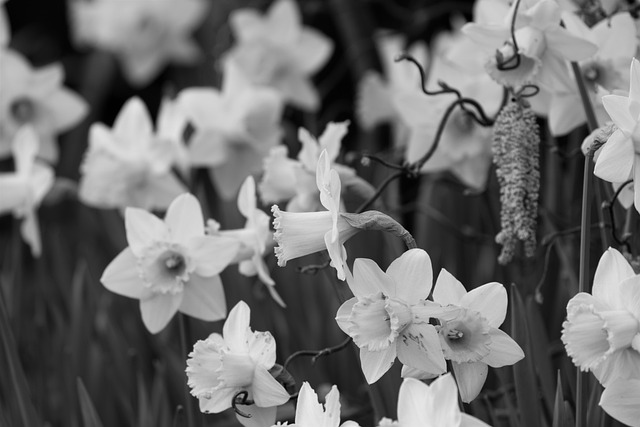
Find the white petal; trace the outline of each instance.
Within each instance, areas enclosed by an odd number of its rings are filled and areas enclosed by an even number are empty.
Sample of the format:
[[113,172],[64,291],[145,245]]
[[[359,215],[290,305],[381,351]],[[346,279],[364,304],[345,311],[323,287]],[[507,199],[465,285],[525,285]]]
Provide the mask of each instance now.
[[230,350],[237,353],[244,353],[248,352],[247,332],[249,332],[250,324],[250,307],[243,301],[239,301],[229,313],[223,327],[223,335],[226,343]]
[[640,102],[640,63],[637,59],[633,58],[631,63],[630,76],[630,87],[629,100],[631,101]]
[[381,292],[387,296],[395,297],[395,285],[392,279],[386,273],[381,270],[375,261],[365,258],[359,258],[354,261],[353,268],[353,280],[348,281],[349,286],[356,297],[361,298],[373,294],[377,292]]
[[291,45],[298,39],[302,26],[300,12],[295,1],[291,0],[278,0],[270,6],[266,17],[269,28],[269,37],[277,43],[281,43],[285,45]]
[[[435,397],[429,386],[414,378],[405,378],[401,384],[398,396],[398,422],[401,426],[412,427],[436,425],[431,422],[434,416],[434,411],[436,408],[434,404]],[[452,423],[450,424],[442,424],[443,426],[456,425]]]
[[508,303],[506,290],[502,284],[496,282],[492,282],[481,286],[472,290],[461,298],[459,305],[479,312],[488,321],[489,325],[495,328],[499,327],[505,320]]
[[297,404],[295,418],[295,424],[301,426],[313,424],[318,422],[322,419],[323,415],[322,405],[318,401],[318,396],[309,384],[309,383],[305,381],[300,389]]
[[635,275],[633,270],[629,263],[620,252],[613,248],[609,248],[602,256],[599,261],[595,272],[592,291],[593,296],[605,304],[611,309],[622,308],[620,298],[620,284],[625,280]]
[[176,294],[169,294],[157,294],[149,298],[140,301],[140,306],[143,322],[150,333],[154,334],[160,332],[167,325],[179,308],[182,298],[182,293]]
[[359,300],[355,297],[344,302],[339,308],[336,314],[335,320],[342,331],[348,334],[348,330],[351,325],[350,317],[353,307]]
[[407,250],[389,265],[386,272],[394,281],[396,286],[396,297],[401,300],[411,304],[427,298],[430,294],[433,282],[433,275],[431,261],[427,252],[418,248]]
[[301,33],[296,43],[293,47],[291,54],[302,72],[306,74],[310,74],[319,70],[328,60],[333,52],[334,48],[332,40],[316,30],[309,28],[303,28]]
[[257,205],[255,189],[255,182],[252,176],[248,176],[245,180],[240,189],[238,196],[237,205],[240,212],[247,218],[251,217],[256,209]]
[[631,138],[627,136],[618,128],[609,138],[602,148],[595,165],[594,174],[603,179],[610,182],[624,182],[630,177],[634,163],[635,152]]
[[602,104],[614,123],[622,130],[629,135],[635,127],[637,118],[632,116],[629,110],[629,98],[618,95],[606,95],[602,97]]
[[436,426],[450,426],[459,425],[461,418],[461,412],[458,405],[458,391],[455,381],[449,372],[433,381],[430,386],[430,391],[434,397],[433,402],[433,424]]
[[361,366],[366,380],[369,384],[373,384],[389,370],[395,361],[396,355],[396,345],[390,345],[387,349],[380,351],[370,351],[365,348],[361,348],[360,351]]
[[135,144],[141,145],[153,136],[153,126],[151,118],[145,105],[139,97],[133,97],[126,102],[120,111],[113,125],[113,133],[120,137]]
[[141,298],[148,298],[150,295],[148,290],[144,287],[137,268],[137,260],[130,248],[126,248],[116,256],[106,268],[102,275],[100,280],[103,285],[112,292],[132,298],[140,299]]
[[274,406],[263,408],[256,405],[251,405],[247,406],[241,406],[241,410],[252,416],[249,418],[236,414],[237,421],[245,427],[262,427],[275,425],[276,420],[277,410],[277,406]]
[[216,275],[223,271],[234,259],[238,253],[241,245],[240,241],[230,237],[208,236],[202,236],[190,239],[187,244],[188,252],[189,257],[195,265],[195,273],[205,277]]
[[620,380],[609,385],[602,394],[599,404],[608,414],[617,420],[632,427],[640,427],[640,380],[627,380],[629,381]]
[[492,367],[497,368],[504,366],[512,365],[520,360],[524,358],[524,352],[516,342],[507,334],[499,329],[494,329],[490,330],[491,343],[489,346],[490,350],[490,354],[484,357],[481,361]]
[[274,365],[276,360],[276,342],[270,332],[266,331],[267,332],[253,332],[249,340],[249,353],[252,360],[257,364],[267,369],[271,369]]
[[622,304],[626,309],[629,312],[640,322],[640,275],[635,275],[621,282],[619,287],[620,297]]
[[145,249],[154,242],[167,240],[168,235],[167,228],[164,222],[154,215],[142,209],[128,207],[125,211],[125,224],[127,240],[130,248],[135,256],[139,257],[143,256]]
[[461,398],[463,402],[468,403],[475,399],[480,392],[486,380],[488,369],[488,365],[482,362],[468,363],[460,363],[452,362],[453,367]]
[[224,290],[219,276],[206,277],[202,277],[196,274],[191,274],[188,282],[184,284],[183,298],[179,308],[179,311],[190,316],[206,321],[214,321],[226,318],[226,303]]
[[414,323],[407,327],[398,339],[396,346],[398,359],[405,365],[433,374],[441,374],[446,372],[446,363],[443,354],[439,338],[434,326],[426,323],[416,324]]
[[186,242],[195,237],[204,236],[204,221],[200,204],[197,198],[191,194],[186,193],[179,196],[172,202],[167,211],[165,218],[165,222],[170,232],[173,239],[178,242]]
[[443,268],[440,273],[436,281],[435,288],[433,294],[434,301],[443,305],[460,305],[460,302],[467,292],[465,288],[460,281],[457,280],[453,275]]
[[548,50],[565,59],[572,61],[582,60],[593,56],[597,51],[597,46],[591,42],[571,34],[566,30],[558,26],[557,28],[550,31],[545,31],[545,36]]
[[256,366],[252,386],[253,394],[253,398],[257,406],[262,407],[266,407],[282,405],[288,401],[290,397],[289,395],[282,385],[269,373],[267,369],[261,366]]

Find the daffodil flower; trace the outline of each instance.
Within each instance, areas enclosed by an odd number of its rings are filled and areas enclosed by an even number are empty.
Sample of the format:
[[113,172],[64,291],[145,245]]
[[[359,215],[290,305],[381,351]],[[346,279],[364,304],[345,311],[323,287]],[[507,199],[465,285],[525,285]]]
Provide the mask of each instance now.
[[226,314],[225,296],[219,274],[236,256],[239,246],[236,240],[223,237],[205,235],[204,222],[199,202],[193,195],[183,194],[174,200],[168,208],[164,221],[146,211],[136,208],[126,208],[125,213],[125,222],[128,245],[107,267],[101,278],[103,285],[112,292],[139,300],[143,323],[151,333],[157,333],[165,327],[177,311],[207,321],[223,319]]
[[318,396],[306,380],[299,391],[294,424],[276,424],[279,426],[302,427],[359,427],[358,423],[351,421],[346,421],[340,425],[340,394],[335,384],[326,396],[324,405],[318,402]]
[[487,377],[488,365],[495,368],[514,364],[524,357],[523,351],[514,340],[498,328],[504,321],[508,304],[506,291],[500,283],[495,282],[486,284],[467,292],[463,285],[450,273],[443,268],[438,276],[433,294],[434,301],[450,309],[436,316],[441,323],[437,328],[445,358],[451,362],[462,400],[468,403],[477,397]]
[[309,77],[321,68],[329,58],[333,50],[333,42],[318,31],[302,25],[300,13],[295,0],[276,0],[263,16],[253,9],[237,9],[230,14],[230,25],[237,44],[227,53],[226,60],[235,62],[247,75],[253,84],[273,87],[279,91],[287,102],[306,110],[313,111],[319,109],[320,99]]
[[[260,425],[271,425],[275,423],[277,406],[289,401],[289,395],[282,385],[268,371],[275,365],[276,355],[276,343],[270,332],[253,332],[250,327],[250,309],[245,302],[241,301],[231,310],[223,328],[223,334],[213,333],[207,339],[198,341],[189,355],[186,371],[191,394],[198,398],[201,411],[205,413],[219,413],[232,406],[232,401],[237,394],[244,391],[248,393],[247,399],[256,403],[248,408],[253,418],[259,418],[265,421]],[[243,421],[238,414],[238,420]]]
[[283,109],[282,99],[275,90],[265,87],[255,87],[248,82],[241,69],[232,63],[226,62],[224,68],[223,82],[221,91],[211,88],[189,88],[180,92],[177,98],[178,105],[196,128],[189,146],[190,159],[193,166],[210,167],[216,189],[226,199],[231,199],[236,196],[237,192],[247,175],[261,171],[263,159],[272,147],[278,145],[281,135],[280,121]]
[[273,205],[272,210],[274,217],[273,223],[275,230],[274,238],[278,244],[275,250],[279,266],[285,266],[287,261],[326,249],[329,253],[331,260],[331,265],[337,270],[337,275],[340,280],[345,280],[345,269],[346,251],[343,246],[344,242],[360,231],[352,226],[339,214],[341,185],[338,173],[330,165],[329,156],[325,148],[321,153],[317,164],[316,175],[316,185],[320,192],[320,203],[328,210],[317,212],[291,212],[281,211],[277,205]]
[[90,2],[72,2],[72,22],[76,41],[80,44],[87,44],[113,53],[118,58],[125,78],[134,86],[144,86],[153,80],[164,68],[168,63],[191,64],[198,60],[201,55],[199,47],[189,36],[206,16],[206,2],[199,0],[133,0],[124,2],[117,0],[97,0]]
[[0,47],[0,126],[0,159],[11,155],[11,143],[18,129],[24,125],[31,125],[38,134],[40,145],[38,157],[50,162],[56,162],[58,158],[58,149],[55,137],[60,133],[70,129],[81,121],[88,111],[88,107],[85,101],[75,93],[63,87],[64,71],[60,64],[53,64],[34,70],[23,56],[13,50]]
[[16,217],[22,219],[21,230],[22,237],[29,245],[33,256],[38,257],[41,253],[41,241],[36,210],[39,205],[54,183],[54,171],[47,165],[36,161],[36,156],[38,152],[38,137],[34,129],[29,126],[24,126],[16,133],[12,148],[16,172],[10,173],[0,173],[0,214],[11,212]]
[[640,187],[637,183],[640,178],[640,62],[634,58],[631,63],[629,96],[609,95],[603,97],[602,101],[607,112],[618,128],[609,138],[603,147],[596,161],[594,172],[596,176],[613,183],[620,183],[632,178],[634,182],[634,205],[640,213]]
[[273,234],[269,228],[270,217],[257,207],[255,182],[252,176],[248,176],[240,189],[237,202],[239,211],[247,220],[244,229],[216,231],[212,234],[235,239],[240,243],[240,249],[232,263],[238,263],[240,274],[251,277],[257,275],[266,286],[274,300],[284,308],[285,304],[275,289],[275,283],[271,277],[267,266],[264,261],[263,257],[267,249],[267,244],[273,240]]
[[[514,87],[532,83],[550,88],[559,73],[567,73],[565,61],[576,61],[585,59],[594,54],[597,48],[593,43],[572,34],[560,26],[561,12],[559,5],[553,0],[542,0],[531,4],[529,8],[527,2],[513,2],[512,8],[504,18],[502,25],[469,23],[462,28],[463,32],[478,44],[486,48],[491,55],[486,65],[487,73],[500,84]],[[511,26],[515,9],[519,5],[515,20],[515,39],[518,50],[517,53],[511,35]],[[515,54],[520,56],[519,64],[515,68]]]
[[432,289],[432,270],[430,258],[423,249],[411,249],[392,262],[384,273],[373,260],[360,258],[356,259],[353,266],[353,276],[348,278],[347,282],[355,296],[341,305],[337,313],[336,320],[340,328],[351,337],[360,350],[361,367],[369,385],[375,382],[390,369],[397,357],[402,363],[410,367],[438,375],[447,371],[437,331],[429,322],[430,318],[439,308],[435,303],[426,300]]
[[599,404],[611,417],[631,427],[640,427],[640,379],[632,380],[619,380],[612,383],[605,389],[601,396]]
[[563,323],[562,340],[568,354],[576,365],[583,371],[590,370],[605,387],[619,379],[633,379],[640,380],[640,276],[636,275],[626,259],[615,249],[609,248],[600,259],[594,277],[592,294],[581,292],[574,296],[567,305],[567,320]]
[[[414,378],[405,378],[400,388],[398,399],[398,420],[396,426],[407,427],[489,427],[487,424],[465,413],[461,413],[458,403],[458,392],[456,384],[451,374],[448,373],[434,380],[429,386]],[[379,427],[384,425],[379,423]]]
[[186,191],[185,187],[171,171],[171,167],[176,161],[176,142],[154,133],[152,120],[144,103],[138,98],[132,98],[125,103],[117,117],[112,130],[100,123],[96,123],[91,126],[89,136],[89,147],[81,168],[82,175],[79,191],[80,200],[89,205],[102,208],[113,208],[138,207],[146,209],[166,209],[177,196]]
[[286,146],[273,147],[264,162],[264,174],[259,187],[263,202],[268,203],[275,203],[289,200],[286,211],[301,212],[317,211],[321,206],[319,199],[319,190],[315,182],[316,168],[321,152],[326,149],[328,158],[332,168],[344,176],[356,175],[353,169],[334,163],[340,152],[342,140],[348,131],[349,121],[336,123],[330,122],[317,140],[305,128],[299,128],[298,137],[302,145],[297,160],[289,159]]

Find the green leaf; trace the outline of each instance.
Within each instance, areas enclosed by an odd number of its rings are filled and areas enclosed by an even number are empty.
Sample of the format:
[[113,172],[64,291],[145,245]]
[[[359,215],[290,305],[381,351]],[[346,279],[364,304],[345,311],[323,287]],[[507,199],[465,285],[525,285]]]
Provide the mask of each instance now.
[[571,409],[567,402],[565,401],[564,396],[562,389],[562,383],[560,371],[558,371],[557,376],[557,382],[555,398],[555,402],[553,416],[553,422],[552,427],[574,427],[573,415],[572,414]]
[[103,425],[99,418],[92,401],[81,379],[78,376],[77,381],[78,396],[82,415],[83,423],[83,427],[103,427]]

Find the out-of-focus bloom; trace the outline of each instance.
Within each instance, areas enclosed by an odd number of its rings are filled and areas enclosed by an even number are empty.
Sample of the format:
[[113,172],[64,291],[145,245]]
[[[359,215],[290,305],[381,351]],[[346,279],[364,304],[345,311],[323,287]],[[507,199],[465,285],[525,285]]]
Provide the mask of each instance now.
[[[514,2],[510,11],[504,18],[502,25],[488,25],[473,23],[466,24],[461,30],[474,41],[487,49],[491,56],[486,65],[487,72],[499,83],[513,87],[531,83],[550,88],[559,73],[566,73],[565,60],[576,61],[587,58],[594,54],[597,48],[593,43],[572,34],[560,26],[561,16],[560,6],[553,0],[542,0],[534,3],[526,9],[526,2]],[[519,6],[515,20],[515,39],[517,46],[517,53],[511,35],[512,18],[518,4]],[[516,61],[516,54],[520,56],[519,65]]]
[[158,139],[168,142],[172,148],[172,162],[183,174],[187,173],[190,166],[189,152],[184,142],[183,136],[187,125],[187,119],[183,112],[179,107],[176,101],[165,97],[162,101],[159,109],[156,124],[156,135]]
[[165,327],[177,311],[207,321],[223,319],[226,314],[225,296],[219,274],[236,256],[240,245],[234,239],[205,235],[204,222],[198,200],[192,194],[183,194],[174,200],[168,208],[164,221],[146,211],[136,208],[127,208],[125,212],[125,225],[129,245],[106,268],[101,278],[103,285],[112,292],[139,300],[143,323],[151,333],[157,333]]
[[268,268],[263,258],[269,244],[273,238],[273,234],[270,230],[270,217],[257,207],[254,177],[248,176],[242,186],[238,196],[237,205],[240,212],[246,219],[244,229],[215,231],[213,234],[238,240],[240,247],[238,253],[232,263],[239,263],[239,273],[251,277],[257,275],[265,285],[276,302],[284,307],[285,305],[275,289],[275,283],[270,276]]
[[602,394],[599,404],[611,417],[631,427],[640,427],[640,378],[633,380],[619,380],[614,382],[607,387]]
[[411,249],[392,262],[384,273],[373,260],[360,258],[355,260],[353,268],[353,276],[348,278],[348,284],[355,296],[341,305],[337,313],[336,320],[340,328],[353,339],[354,343],[359,346],[362,370],[368,383],[374,383],[391,368],[396,357],[406,366],[436,375],[446,372],[446,367],[436,328],[428,322],[430,317],[435,317],[435,311],[441,308],[435,304],[426,300],[432,289],[432,266],[428,255],[423,249]]
[[[400,388],[398,400],[398,426],[404,427],[489,427],[487,424],[465,413],[461,413],[458,403],[458,392],[456,384],[451,374],[448,373],[434,380],[429,386],[414,378],[405,378]],[[379,427],[383,426],[382,422]],[[394,425],[387,423],[386,425]]]
[[363,76],[358,85],[356,104],[356,110],[359,124],[365,129],[370,129],[379,124],[389,122],[394,123],[394,140],[396,146],[403,146],[406,142],[408,129],[400,119],[400,113],[392,100],[400,94],[407,92],[412,93],[418,90],[420,83],[420,75],[415,65],[407,61],[395,62],[395,58],[401,53],[406,51],[420,63],[426,66],[428,59],[428,53],[426,45],[422,42],[416,42],[407,48],[403,35],[386,32],[380,32],[375,38],[383,68],[385,79],[377,71],[369,71]]
[[299,128],[298,137],[302,145],[297,160],[289,159],[287,155],[287,148],[283,146],[273,147],[264,162],[264,175],[259,186],[262,199],[265,203],[276,203],[288,200],[287,211],[300,212],[316,211],[320,208],[319,191],[315,180],[317,164],[322,150],[327,150],[327,155],[331,165],[339,174],[348,175],[355,175],[353,169],[334,163],[339,154],[342,140],[347,133],[349,121],[336,123],[330,122],[317,140],[304,128]]
[[508,304],[506,291],[500,283],[494,282],[483,285],[469,292],[464,287],[453,275],[443,269],[438,276],[433,294],[434,301],[450,308],[458,307],[458,310],[449,310],[437,316],[441,324],[437,327],[445,358],[451,361],[462,400],[467,403],[477,397],[487,377],[488,365],[495,368],[514,364],[524,357],[523,351],[514,340],[498,328],[504,321]]
[[340,425],[340,409],[339,392],[335,384],[326,396],[324,405],[319,403],[317,395],[308,382],[304,382],[299,393],[295,417],[295,423],[291,425],[287,423],[276,425],[280,426],[301,427],[359,427],[358,423],[351,421],[346,421]]
[[[431,173],[449,170],[466,186],[476,189],[481,189],[485,187],[491,162],[491,128],[478,125],[467,112],[458,108],[450,116],[440,138],[439,144],[433,155],[422,167],[421,173]],[[472,66],[464,68],[448,59],[447,54],[453,50],[460,49],[466,40],[455,34],[448,37],[441,37],[434,50],[433,60],[430,72],[428,86],[431,91],[441,89],[436,82],[441,81],[459,90],[464,96],[477,100],[489,115],[494,114],[499,107],[503,89],[483,73]],[[456,99],[455,95],[442,94],[435,96],[427,96],[416,86],[413,91],[405,90],[394,95],[393,102],[402,119],[410,128],[405,157],[408,162],[414,163],[424,156],[432,147],[438,128],[446,110]],[[477,48],[468,55],[477,57]]]
[[3,5],[7,0],[0,0],[0,48],[8,45],[10,38],[10,28],[8,19]]
[[275,230],[274,238],[278,244],[275,250],[279,266],[285,266],[287,261],[326,249],[329,253],[331,260],[331,265],[337,270],[337,275],[340,280],[345,280],[344,266],[346,261],[346,250],[342,244],[360,230],[351,226],[339,213],[341,184],[338,173],[330,167],[329,157],[327,151],[323,150],[317,163],[316,176],[316,185],[320,192],[320,203],[328,210],[317,212],[291,212],[281,211],[277,205],[273,205],[272,210],[274,217],[273,223]]
[[[223,328],[223,334],[213,333],[207,339],[196,342],[187,362],[186,372],[192,395],[198,398],[201,411],[205,413],[219,413],[232,406],[232,401],[237,394],[244,391],[248,393],[247,399],[254,402],[249,411],[253,417],[269,421],[260,425],[272,425],[275,421],[277,406],[289,401],[289,395],[283,386],[268,371],[275,365],[276,355],[276,341],[269,332],[253,332],[250,327],[250,309],[245,302],[241,301],[231,310]],[[242,417],[238,415],[238,420],[242,422]]]
[[300,108],[311,111],[317,110],[320,104],[320,99],[309,77],[321,68],[329,58],[333,50],[332,40],[317,31],[302,25],[300,13],[295,0],[276,0],[263,16],[254,9],[241,9],[233,11],[230,17],[230,23],[237,44],[227,53],[226,60],[234,62],[244,71],[253,84],[270,86],[278,90],[286,101]]
[[534,112],[523,102],[511,100],[504,107],[496,118],[493,128],[492,148],[498,181],[500,186],[501,218],[501,229],[494,240],[503,246],[497,261],[504,265],[511,261],[515,253],[517,242],[521,240],[524,244],[525,255],[531,257],[535,255],[539,189],[540,185],[539,157],[540,143],[539,127]]
[[38,221],[36,211],[42,200],[51,188],[54,181],[54,171],[45,164],[37,162],[35,158],[38,152],[38,137],[34,129],[29,126],[23,126],[15,135],[12,148],[15,166],[15,173],[0,173],[0,214],[11,212],[16,217],[22,219],[21,232],[23,239],[29,244],[33,256],[38,257],[41,253],[41,242]]
[[166,138],[154,133],[152,120],[144,103],[138,98],[132,98],[125,103],[117,117],[112,130],[100,123],[93,124],[90,129],[88,150],[81,168],[82,176],[79,191],[80,200],[89,205],[102,208],[112,208],[139,207],[145,209],[166,209],[176,197],[187,190],[170,169],[176,158],[176,143]]
[[200,51],[195,42],[190,39],[190,34],[206,16],[206,2],[199,0],[132,0],[124,2],[119,0],[98,0],[90,2],[72,1],[72,8],[75,37],[79,44],[87,44],[111,52],[118,58],[124,75],[132,85],[142,86],[147,84],[160,73],[168,63],[191,64],[200,58]]
[[636,275],[627,260],[615,249],[609,248],[603,255],[598,264],[594,278],[592,294],[579,293],[570,300],[567,306],[567,320],[563,323],[562,340],[568,354],[576,365],[584,371],[591,371],[605,388],[618,379],[633,379],[640,380],[640,276]]
[[276,91],[270,88],[252,86],[246,79],[242,70],[230,62],[225,62],[222,89],[206,88],[189,88],[180,92],[177,99],[178,105],[196,128],[189,146],[190,158],[192,166],[210,167],[217,190],[225,199],[231,199],[236,196],[237,192],[247,175],[261,171],[263,159],[272,147],[277,145],[281,137],[280,121],[283,109],[282,99]]
[[609,95],[603,97],[602,101],[607,112],[618,128],[608,139],[597,158],[594,171],[595,175],[609,182],[620,183],[633,178],[635,195],[634,202],[636,208],[640,213],[640,186],[638,182],[640,178],[640,120],[640,62],[634,58],[631,63],[629,96]]
[[60,64],[54,64],[34,70],[22,55],[12,50],[0,47],[0,126],[0,158],[8,157],[11,152],[11,143],[18,129],[23,125],[33,126],[39,136],[40,146],[38,156],[49,162],[57,162],[58,150],[55,139],[56,135],[70,129],[82,120],[87,113],[88,107],[84,100],[73,92],[63,87],[64,71]]

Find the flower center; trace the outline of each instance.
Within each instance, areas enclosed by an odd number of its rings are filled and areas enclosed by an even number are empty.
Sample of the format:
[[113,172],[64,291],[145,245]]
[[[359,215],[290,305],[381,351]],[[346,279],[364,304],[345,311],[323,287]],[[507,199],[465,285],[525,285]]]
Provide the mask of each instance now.
[[36,115],[36,110],[35,105],[29,98],[24,97],[16,99],[11,105],[10,110],[12,115],[15,120],[21,124],[30,122],[34,119]]
[[489,347],[491,340],[489,333],[490,328],[485,318],[481,316],[478,312],[471,310],[461,309],[457,317],[449,321],[443,321],[438,330],[445,358],[460,363],[477,362],[490,353]]
[[182,292],[184,285],[189,279],[189,274],[194,269],[190,265],[189,259],[185,255],[184,248],[179,245],[162,242],[149,247],[138,262],[139,273],[145,284],[148,287],[154,292],[163,294],[168,293],[174,294]]

